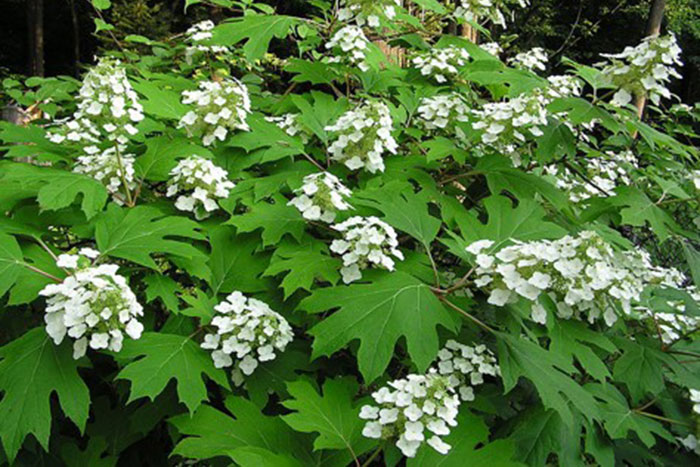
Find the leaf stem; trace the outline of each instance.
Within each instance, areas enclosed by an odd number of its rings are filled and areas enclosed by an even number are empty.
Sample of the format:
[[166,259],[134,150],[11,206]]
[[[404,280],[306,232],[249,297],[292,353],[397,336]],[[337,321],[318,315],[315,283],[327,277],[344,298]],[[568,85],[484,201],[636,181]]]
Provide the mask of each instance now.
[[368,467],[375,458],[380,454],[384,447],[384,442],[377,447],[377,449],[363,462],[361,467]]
[[134,202],[126,180],[124,168],[121,157],[119,146],[118,142],[115,146],[115,151],[117,158],[117,162],[121,180],[126,197],[127,204],[130,208],[134,206]]
[[670,423],[677,424],[685,426],[690,426],[688,423],[676,420],[661,416],[638,409],[633,409],[632,411],[643,416],[654,419]]
[[491,333],[496,333],[497,331],[456,305],[452,303],[443,297],[438,297],[443,303],[447,305],[451,308],[460,313],[472,321],[483,329]]
[[63,281],[64,280],[60,278],[40,269],[28,263],[21,261],[16,261],[16,265],[17,264],[21,265],[34,272],[44,276],[55,281],[59,283]]

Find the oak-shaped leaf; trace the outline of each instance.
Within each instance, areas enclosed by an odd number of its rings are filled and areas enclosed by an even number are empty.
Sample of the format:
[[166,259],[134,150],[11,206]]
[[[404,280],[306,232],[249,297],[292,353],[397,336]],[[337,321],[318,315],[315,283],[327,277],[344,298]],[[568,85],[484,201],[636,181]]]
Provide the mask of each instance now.
[[143,397],[149,397],[152,401],[164,390],[171,379],[176,379],[178,397],[187,407],[192,414],[207,397],[207,390],[203,379],[204,375],[224,388],[229,388],[229,383],[225,372],[214,367],[210,354],[199,347],[197,343],[187,336],[150,332],[146,332],[137,340],[125,339],[124,347],[119,354],[119,358],[130,358],[135,359],[121,370],[117,378],[131,381],[130,401]]
[[0,439],[11,465],[27,434],[32,434],[44,449],[48,451],[51,428],[51,396],[55,391],[59,403],[65,415],[73,421],[82,432],[85,428],[88,416],[90,401],[88,388],[78,373],[79,361],[73,360],[71,344],[66,340],[59,346],[55,345],[42,327],[36,327],[0,349],[0,391],[3,395],[0,405]]
[[436,356],[439,349],[437,325],[456,333],[457,323],[427,285],[410,275],[397,271],[381,276],[373,283],[318,289],[300,303],[299,308],[312,313],[326,312],[338,308],[336,312],[324,318],[308,332],[314,337],[312,358],[331,355],[357,338],[360,342],[357,358],[360,371],[367,383],[373,381],[385,371],[394,353],[394,348],[400,337],[405,337],[408,354],[420,373],[425,371]]

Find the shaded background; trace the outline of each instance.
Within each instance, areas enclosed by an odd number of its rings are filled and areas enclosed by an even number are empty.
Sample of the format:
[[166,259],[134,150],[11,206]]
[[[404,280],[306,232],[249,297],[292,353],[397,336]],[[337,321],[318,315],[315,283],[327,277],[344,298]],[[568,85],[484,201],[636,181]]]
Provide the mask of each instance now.
[[[78,76],[82,65],[91,63],[101,47],[111,48],[115,45],[103,42],[93,34],[95,12],[88,0],[0,0],[0,78],[14,74],[51,76],[62,74]],[[560,57],[565,56],[580,62],[590,64],[598,61],[600,52],[616,52],[628,45],[635,45],[644,35],[652,0],[531,0],[531,7],[518,10],[506,33],[518,36],[513,41],[513,49],[522,50],[537,46],[545,47],[554,57],[551,65],[556,67]],[[185,0],[112,0],[112,8],[105,13],[106,19],[116,27],[115,33],[119,38],[131,34],[140,34],[156,39],[182,32],[192,23],[204,18],[223,19],[227,14],[219,9],[196,4],[183,14]],[[674,90],[685,102],[692,103],[700,99],[700,0],[667,0],[662,30],[675,32],[684,50],[683,80],[674,84]],[[303,14],[310,9],[306,0],[268,0],[263,2],[275,7],[279,14]],[[43,38],[43,71],[33,39],[39,33]]]

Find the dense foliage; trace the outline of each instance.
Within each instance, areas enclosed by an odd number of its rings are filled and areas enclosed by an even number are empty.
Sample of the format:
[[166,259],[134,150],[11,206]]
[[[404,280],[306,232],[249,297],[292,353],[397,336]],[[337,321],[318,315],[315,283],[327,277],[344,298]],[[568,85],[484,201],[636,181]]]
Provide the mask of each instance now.
[[[4,80],[5,89],[22,106],[41,109],[38,119],[19,125],[1,123],[0,200],[0,321],[6,337],[0,350],[0,450],[7,464],[126,465],[190,464],[260,466],[343,465],[691,465],[696,462],[700,396],[698,325],[700,167],[694,126],[700,118],[700,108],[676,103],[668,84],[679,75],[681,51],[672,32],[605,56],[594,66],[563,60],[567,74],[546,76],[548,55],[541,49],[513,51],[481,25],[505,25],[526,0],[310,1],[307,17],[279,15],[265,4],[215,0],[234,16],[220,23],[198,22],[180,36],[161,42],[142,35],[109,36],[121,46],[104,56],[79,80],[66,77]],[[452,33],[455,25],[480,30],[482,46]],[[644,122],[633,105],[649,98]],[[92,0],[98,10],[110,8],[108,0]],[[106,23],[97,26],[106,35],[114,27]]]

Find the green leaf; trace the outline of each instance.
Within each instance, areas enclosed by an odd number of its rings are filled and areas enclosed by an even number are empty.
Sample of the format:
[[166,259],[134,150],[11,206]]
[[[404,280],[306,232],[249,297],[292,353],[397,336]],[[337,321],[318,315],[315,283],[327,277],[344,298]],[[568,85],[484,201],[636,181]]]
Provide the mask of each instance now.
[[319,137],[324,144],[328,142],[329,137],[325,127],[335,121],[347,109],[347,100],[343,99],[335,100],[331,95],[315,91],[311,91],[310,96],[312,101],[311,103],[304,97],[297,95],[292,95],[290,100],[298,107],[301,112],[299,118],[301,123],[311,130],[315,135]]
[[258,447],[280,454],[290,455],[303,459],[303,446],[294,431],[287,426],[279,416],[267,416],[262,413],[260,408],[242,397],[230,396],[225,401],[226,408],[233,416],[228,415],[207,405],[200,406],[192,415],[186,414],[173,417],[170,421],[184,437],[177,444],[171,454],[193,459],[206,459],[219,456],[229,456],[230,452],[241,447]]
[[205,258],[205,254],[183,239],[200,240],[205,237],[198,231],[199,225],[195,222],[183,217],[175,216],[165,216],[158,208],[147,206],[139,206],[129,209],[120,208],[111,203],[108,210],[97,220],[95,234],[96,241],[99,249],[104,255],[125,259],[150,268],[157,269],[157,265],[151,256],[158,253],[165,253],[186,258]]
[[599,413],[596,402],[591,395],[565,373],[576,373],[575,368],[564,356],[545,350],[538,345],[521,338],[505,334],[499,333],[498,350],[501,370],[506,393],[510,391],[517,383],[520,376],[528,378],[536,387],[544,406],[556,410],[564,422],[569,426],[574,426],[574,415],[571,410],[570,404],[576,407],[584,416],[590,420],[599,418]]
[[661,437],[672,443],[676,443],[674,437],[660,423],[637,412],[630,408],[624,397],[613,385],[589,384],[585,388],[597,398],[601,400],[600,404],[602,415],[603,424],[608,435],[613,439],[629,439],[629,432],[633,431],[648,448],[652,448],[656,443],[654,435]]
[[492,196],[482,201],[489,217],[486,224],[481,223],[476,213],[460,209],[454,212],[456,222],[460,230],[460,235],[450,232],[451,239],[444,239],[443,243],[449,246],[451,251],[456,255],[470,261],[470,257],[465,253],[465,249],[469,244],[482,239],[489,239],[495,242],[493,247],[494,252],[513,240],[530,241],[534,240],[559,238],[567,234],[566,230],[556,224],[543,220],[546,211],[535,202],[523,200],[514,208],[510,199],[502,196]]
[[665,389],[663,374],[663,369],[666,358],[662,351],[631,341],[619,339],[618,344],[623,350],[622,356],[618,358],[613,367],[613,375],[616,381],[624,383],[629,390],[634,402],[641,401],[645,394],[656,395]]
[[68,171],[36,166],[25,164],[11,164],[2,164],[2,181],[11,193],[19,193],[21,198],[36,196],[40,207],[44,210],[56,210],[64,208],[72,204],[82,194],[81,208],[88,219],[100,212],[107,200],[108,194],[104,186],[99,182],[90,177]]
[[296,412],[281,417],[294,431],[309,433],[319,433],[314,442],[314,450],[327,449],[347,449],[356,457],[370,449],[375,443],[361,435],[364,422],[359,417],[360,408],[352,402],[359,389],[357,382],[351,377],[328,379],[324,382],[322,394],[319,394],[310,382],[303,380],[288,383],[287,387],[292,399],[282,402],[285,407]]
[[260,447],[248,446],[243,446],[230,451],[227,453],[240,467],[301,467],[305,466],[302,462],[288,455],[282,454],[277,454],[269,450]]
[[296,208],[287,205],[287,200],[281,196],[275,196],[272,202],[261,202],[254,204],[247,213],[240,215],[235,215],[226,223],[236,227],[239,233],[252,232],[262,228],[262,235],[263,247],[278,243],[284,235],[289,234],[299,242],[304,234],[306,222]]
[[98,33],[102,31],[110,31],[115,29],[114,25],[108,23],[103,20],[104,19],[98,18],[93,18],[93,19],[95,26],[95,33]]
[[445,137],[440,136],[421,143],[421,147],[425,148],[427,152],[426,156],[428,161],[435,161],[443,159],[450,156],[457,162],[464,163],[469,153],[456,145],[453,141]]
[[178,293],[183,290],[176,281],[165,275],[157,274],[151,274],[143,278],[143,281],[146,285],[146,299],[147,303],[152,303],[155,299],[159,299],[166,307],[170,311],[177,313],[179,309]]
[[136,159],[134,166],[135,172],[139,178],[155,181],[167,181],[170,177],[170,171],[177,165],[178,159],[193,155],[197,155],[209,159],[214,158],[210,151],[201,147],[191,143],[187,138],[176,138],[172,139],[165,136],[160,136],[151,138],[146,141],[146,151]]
[[516,444],[517,458],[529,466],[545,467],[551,454],[557,454],[559,465],[582,465],[581,460],[580,444],[581,430],[580,417],[576,417],[576,422],[573,428],[565,424],[555,410],[544,410],[539,404],[522,412],[517,418],[513,432],[509,438]]
[[560,114],[565,114],[568,122],[575,125],[585,124],[595,120],[601,123],[604,127],[613,132],[616,133],[622,130],[621,126],[613,116],[608,112],[584,99],[575,97],[570,97],[556,99],[547,106],[547,110],[553,113]]
[[335,285],[340,277],[338,271],[342,265],[340,260],[329,255],[327,245],[317,241],[298,244],[287,240],[279,246],[272,257],[269,267],[264,272],[264,276],[273,276],[288,271],[281,283],[286,299],[298,289],[310,291],[312,285],[316,279],[325,281]]
[[178,397],[187,407],[190,413],[194,412],[207,397],[207,390],[202,377],[204,375],[224,388],[229,388],[228,378],[223,370],[215,368],[209,352],[202,349],[190,337],[163,333],[147,332],[138,340],[127,339],[119,355],[120,358],[138,358],[124,367],[116,378],[132,381],[129,402],[142,397],[149,397],[152,401],[163,391],[171,379],[176,379]]
[[603,335],[590,329],[586,324],[574,321],[558,320],[551,333],[551,340],[550,351],[568,358],[572,364],[575,358],[584,370],[599,381],[604,382],[610,375],[606,365],[596,353],[587,344],[592,344],[609,354],[614,353],[617,349],[609,339]]
[[240,147],[244,149],[248,152],[255,151],[259,154],[259,163],[270,162],[289,158],[295,155],[304,153],[304,146],[299,137],[292,137],[274,123],[267,122],[261,114],[253,114],[247,117],[247,122],[250,127],[250,131],[244,132],[239,132],[229,139],[228,146]]
[[15,283],[25,269],[23,265],[24,261],[22,250],[14,237],[0,232],[0,297],[2,297]]
[[0,439],[10,463],[14,460],[26,436],[32,433],[44,449],[48,451],[51,428],[51,396],[55,392],[60,406],[67,417],[73,421],[82,433],[85,428],[89,412],[90,398],[88,388],[78,374],[78,361],[73,359],[71,346],[67,339],[59,346],[55,345],[42,326],[31,330],[19,338],[14,340],[0,349],[0,389],[4,394],[0,404]]
[[553,121],[542,129],[543,135],[537,138],[537,148],[536,150],[537,160],[542,163],[547,163],[562,157],[571,157],[575,156],[577,151],[576,142],[576,138],[569,127],[561,121]]
[[268,280],[260,278],[268,263],[266,256],[257,252],[260,245],[259,239],[254,235],[236,235],[231,227],[221,226],[210,232],[209,237],[212,248],[209,260],[209,265],[212,271],[212,277],[210,283],[214,295],[221,293],[229,293],[236,290],[247,293],[260,292],[266,290],[270,284]]
[[371,284],[356,284],[315,290],[312,295],[301,302],[299,308],[312,313],[320,313],[339,308],[337,312],[326,317],[309,331],[314,338],[312,359],[322,355],[330,355],[356,339],[360,340],[358,355],[359,370],[368,384],[384,373],[394,353],[394,347],[401,336],[405,337],[409,356],[420,372],[425,371],[438,353],[438,337],[436,327],[439,325],[450,331],[456,331],[455,321],[427,285],[405,273],[396,271],[382,276]]
[[249,15],[228,21],[217,26],[214,31],[214,35],[211,41],[214,44],[232,46],[245,39],[246,43],[242,48],[247,60],[258,60],[267,52],[269,44],[273,37],[284,38],[298,21],[295,17],[280,15]]
[[[152,116],[169,119],[178,120],[188,111],[189,107],[181,102],[181,94],[175,90],[168,89],[155,83],[142,80],[132,82],[133,87],[138,93],[142,94],[145,98],[140,100],[145,113]],[[189,155],[184,153],[183,157]]]
[[700,253],[687,242],[683,242],[683,249],[685,254],[686,260],[688,263],[693,280],[696,287],[700,288]]
[[111,6],[111,1],[109,0],[91,0],[94,7],[99,10],[105,10],[110,8]]
[[262,408],[267,404],[269,397],[273,394],[283,399],[288,394],[286,384],[299,378],[298,373],[309,368],[309,351],[308,346],[304,345],[299,351],[294,349],[298,346],[296,342],[289,346],[273,360],[260,365],[253,374],[246,377],[245,382],[245,387],[252,402]]
[[[8,305],[16,305],[29,303],[39,299],[38,292],[47,285],[56,282],[49,278],[25,267],[21,267],[21,269],[13,287],[11,287]],[[65,275],[65,271],[56,266],[56,261],[51,255],[38,245],[34,244],[27,244],[22,246],[22,253],[24,257],[24,262],[57,277],[61,277]],[[2,273],[2,259],[0,259],[0,284],[7,280],[7,273]],[[0,238],[0,250],[7,246]]]
[[662,242],[670,236],[669,230],[679,231],[680,229],[676,222],[671,216],[649,199],[645,193],[637,188],[630,186],[621,186],[616,189],[617,195],[608,199],[611,205],[621,207],[620,214],[622,219],[622,223],[634,226],[646,227],[647,221],[654,232]]
[[441,225],[441,220],[429,215],[428,202],[425,191],[415,195],[409,185],[408,191],[405,188],[406,184],[400,182],[387,184],[377,190],[367,190],[355,193],[354,198],[358,204],[376,208],[384,214],[384,220],[392,226],[409,234],[418,240],[424,245],[429,245],[436,237]]
[[291,58],[284,69],[287,72],[296,74],[291,81],[297,83],[308,82],[315,85],[322,84],[330,84],[338,79],[336,74],[330,66],[321,62],[313,62],[296,58]]
[[446,455],[440,454],[426,445],[421,446],[415,458],[408,459],[407,467],[433,466],[450,467],[509,467],[522,466],[522,464],[513,460],[515,449],[514,443],[510,440],[497,440],[489,443],[489,430],[482,419],[463,409],[457,418],[457,426],[451,429],[451,433],[442,439],[453,447]]
[[531,200],[538,194],[544,197],[558,209],[563,209],[569,206],[568,197],[560,190],[542,178],[538,176],[525,172],[521,169],[513,168],[509,159],[498,156],[490,156],[480,159],[475,169],[485,174],[490,191],[494,195],[499,195],[503,191],[509,192],[516,196],[520,201]]

